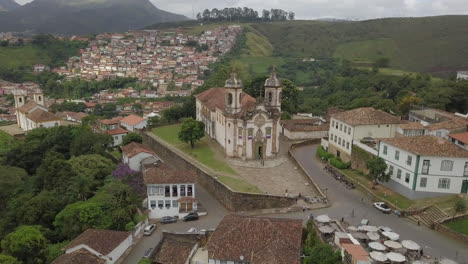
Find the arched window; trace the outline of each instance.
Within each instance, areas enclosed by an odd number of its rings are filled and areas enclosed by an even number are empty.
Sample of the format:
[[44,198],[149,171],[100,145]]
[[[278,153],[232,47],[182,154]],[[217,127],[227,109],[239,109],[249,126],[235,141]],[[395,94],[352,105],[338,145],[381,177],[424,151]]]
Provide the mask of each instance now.
[[38,101],[42,101],[41,96],[39,96],[38,99]]
[[241,104],[242,100],[242,93],[240,93],[239,96],[239,104]]
[[22,103],[22,98],[21,97],[18,99],[19,103]]
[[268,101],[271,103],[273,99],[273,93],[272,92],[268,92]]
[[279,92],[278,95],[278,103],[281,103],[281,100],[282,92]]
[[232,105],[233,99],[233,97],[232,93],[229,93],[228,96],[228,105]]

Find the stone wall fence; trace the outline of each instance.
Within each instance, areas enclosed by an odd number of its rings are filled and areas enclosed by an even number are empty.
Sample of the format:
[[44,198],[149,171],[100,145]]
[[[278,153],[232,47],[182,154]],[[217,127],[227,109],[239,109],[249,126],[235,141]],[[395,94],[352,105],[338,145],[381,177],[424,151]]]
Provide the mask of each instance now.
[[234,212],[264,209],[282,208],[289,207],[296,205],[296,199],[292,197],[279,196],[262,194],[239,192],[233,190],[228,186],[218,180],[219,173],[205,166],[192,158],[188,155],[177,149],[150,132],[141,133],[146,145],[153,149],[160,158],[175,168],[194,171],[197,177],[197,183],[203,187],[227,209]]

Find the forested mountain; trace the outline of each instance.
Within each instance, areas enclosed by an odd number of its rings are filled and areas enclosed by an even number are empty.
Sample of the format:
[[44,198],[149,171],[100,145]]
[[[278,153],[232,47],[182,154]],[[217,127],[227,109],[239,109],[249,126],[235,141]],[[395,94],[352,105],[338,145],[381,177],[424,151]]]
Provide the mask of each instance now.
[[50,33],[75,34],[81,34],[105,32],[118,32],[141,28],[154,23],[184,20],[188,19],[186,17],[161,10],[157,8],[148,0],[37,0],[0,15],[0,31],[19,31],[32,30],[37,32]]
[[0,12],[3,11],[9,11],[19,7],[21,6],[13,0],[0,0]]

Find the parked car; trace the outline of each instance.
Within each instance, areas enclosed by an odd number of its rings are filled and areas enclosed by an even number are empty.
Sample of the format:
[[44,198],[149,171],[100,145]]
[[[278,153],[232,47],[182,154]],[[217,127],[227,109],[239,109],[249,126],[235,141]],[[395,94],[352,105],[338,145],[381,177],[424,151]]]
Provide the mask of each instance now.
[[150,236],[156,229],[156,225],[154,224],[149,224],[151,225],[147,225],[144,230],[144,235],[146,236]]
[[380,211],[384,213],[390,213],[392,209],[385,203],[383,202],[375,202],[377,203],[373,203],[374,207]]
[[199,217],[197,213],[190,213],[184,217],[183,218],[182,220],[186,222],[189,221],[194,221],[199,219]]
[[175,217],[167,216],[165,216],[160,219],[160,223],[163,224],[175,223],[177,222],[177,218]]
[[147,248],[149,249],[145,250],[143,258],[151,258],[153,253],[154,248]]

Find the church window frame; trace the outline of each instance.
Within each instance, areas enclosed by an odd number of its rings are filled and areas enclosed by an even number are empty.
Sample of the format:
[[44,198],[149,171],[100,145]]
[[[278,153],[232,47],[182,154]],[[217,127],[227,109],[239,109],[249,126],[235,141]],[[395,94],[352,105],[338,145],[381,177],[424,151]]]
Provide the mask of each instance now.
[[253,139],[253,133],[254,129],[253,128],[249,128],[248,131],[248,138],[249,140]]
[[241,139],[243,138],[243,127],[239,127],[238,130],[238,138]]
[[273,94],[270,90],[268,93],[268,102],[271,103],[273,102]]
[[228,93],[228,104],[230,107],[233,103],[233,97],[232,93]]
[[267,127],[266,130],[266,138],[269,139],[271,138],[272,132],[272,128],[271,127]]

